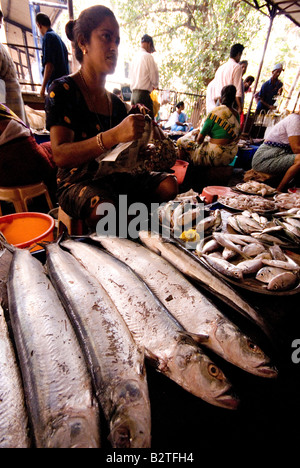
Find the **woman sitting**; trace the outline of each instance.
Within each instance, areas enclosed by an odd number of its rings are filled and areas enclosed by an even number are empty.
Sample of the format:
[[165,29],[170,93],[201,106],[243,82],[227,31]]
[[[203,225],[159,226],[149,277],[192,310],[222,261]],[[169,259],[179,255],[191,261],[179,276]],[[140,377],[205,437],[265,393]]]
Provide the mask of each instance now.
[[141,173],[117,172],[107,175],[99,173],[99,164],[96,160],[103,159],[106,152],[118,144],[137,140],[143,135],[145,124],[145,116],[141,114],[128,115],[124,103],[112,93],[108,93],[105,88],[106,75],[114,73],[117,64],[118,48],[120,40],[118,23],[112,11],[104,6],[96,5],[83,11],[77,20],[68,23],[69,38],[73,41],[77,60],[81,65],[80,70],[71,75],[60,78],[54,81],[49,90],[46,106],[47,127],[50,131],[51,141],[54,160],[58,168],[58,194],[59,204],[65,212],[74,218],[84,220],[93,229],[101,217],[99,204],[110,203],[117,208],[120,195],[127,195],[130,203],[139,201],[144,202],[158,202],[170,200],[176,196],[178,189],[176,178],[168,173],[142,171]]
[[175,112],[172,113],[167,123],[165,128],[171,128],[171,131],[181,131],[186,132],[189,126],[188,122],[187,121],[187,116],[185,112],[183,112],[185,106],[183,101],[181,101],[177,103]]
[[258,148],[253,157],[252,162],[252,168],[256,171],[282,177],[277,189],[280,192],[284,191],[287,186],[295,177],[300,172],[300,112],[289,115],[275,125],[268,134],[263,144]]
[[208,115],[201,130],[197,129],[178,139],[177,144],[179,151],[179,158],[183,159],[187,159],[195,165],[206,166],[225,166],[231,163],[236,155],[238,150],[238,143],[240,132],[240,121],[238,112],[232,107],[235,101],[236,89],[234,85],[228,85],[223,88],[221,92],[221,105],[213,109]]

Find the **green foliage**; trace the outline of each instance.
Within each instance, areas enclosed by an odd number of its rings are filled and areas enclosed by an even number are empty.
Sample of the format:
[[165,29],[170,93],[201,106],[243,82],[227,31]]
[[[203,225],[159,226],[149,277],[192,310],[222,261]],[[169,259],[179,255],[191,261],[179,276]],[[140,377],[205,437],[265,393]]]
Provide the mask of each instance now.
[[259,16],[247,3],[240,0],[148,0],[116,0],[112,6],[118,17],[122,30],[126,32],[130,45],[127,60],[131,59],[129,54],[139,46],[140,37],[145,33],[152,35],[155,41],[156,52],[155,59],[159,65],[160,75],[160,87],[165,88],[180,86],[182,91],[199,92],[204,89],[214,76],[215,71],[221,63],[228,59],[230,48],[233,44],[239,42],[245,45],[260,28]]

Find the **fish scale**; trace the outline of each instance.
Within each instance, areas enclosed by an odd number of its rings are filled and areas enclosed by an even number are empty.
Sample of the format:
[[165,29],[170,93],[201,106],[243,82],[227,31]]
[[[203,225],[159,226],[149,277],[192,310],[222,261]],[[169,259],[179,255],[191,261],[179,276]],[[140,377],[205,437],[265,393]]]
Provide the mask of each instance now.
[[190,332],[207,334],[210,338],[202,344],[207,347],[228,361],[247,371],[257,375],[273,377],[277,374],[271,366],[269,357],[233,323],[223,315],[221,311],[194,286],[174,267],[166,260],[138,243],[125,239],[93,236],[94,240],[98,241],[105,249],[132,268],[145,282],[186,330]]
[[17,364],[12,344],[9,335],[2,307],[0,305],[0,448],[30,448],[30,440],[28,436],[28,419],[25,407],[24,395],[22,385],[20,373]]
[[87,363],[93,379],[94,388],[110,428],[110,440],[114,448],[145,448],[150,447],[151,431],[151,419],[147,380],[145,370],[143,352],[138,348],[114,303],[96,279],[72,256],[57,244],[50,244],[46,246],[48,271],[54,285],[62,301],[73,324],[85,354]]
[[112,298],[138,344],[144,347],[146,355],[156,366],[158,370],[187,390],[195,395],[212,404],[229,408],[236,408],[238,401],[233,395],[231,385],[223,373],[201,349],[173,316],[169,312],[133,270],[108,253],[94,246],[70,240],[62,241],[62,246],[70,251],[74,256],[92,275],[96,277]]
[[33,429],[36,448],[96,448],[100,446],[98,406],[94,400],[89,375],[85,365],[81,350],[71,325],[55,291],[46,275],[42,264],[26,250],[16,249],[13,255],[8,282],[8,289],[9,311],[23,379],[26,399],[30,419]]

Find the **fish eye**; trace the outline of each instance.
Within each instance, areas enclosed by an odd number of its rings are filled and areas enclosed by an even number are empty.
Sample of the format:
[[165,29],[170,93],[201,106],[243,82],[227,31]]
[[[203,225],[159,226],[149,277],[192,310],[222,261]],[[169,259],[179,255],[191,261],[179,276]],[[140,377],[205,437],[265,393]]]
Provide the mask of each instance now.
[[209,374],[214,377],[217,378],[220,376],[220,370],[217,366],[213,364],[209,364],[208,369]]
[[258,346],[252,341],[249,339],[247,339],[247,344],[249,349],[254,352],[260,352],[260,350]]

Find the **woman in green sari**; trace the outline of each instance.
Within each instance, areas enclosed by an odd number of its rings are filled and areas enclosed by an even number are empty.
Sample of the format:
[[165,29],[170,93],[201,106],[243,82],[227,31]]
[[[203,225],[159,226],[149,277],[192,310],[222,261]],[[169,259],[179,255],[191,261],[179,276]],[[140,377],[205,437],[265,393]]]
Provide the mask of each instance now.
[[177,144],[179,153],[178,157],[182,159],[186,159],[195,165],[208,166],[224,166],[228,165],[232,162],[238,151],[238,144],[240,133],[240,120],[238,112],[232,107],[235,101],[236,89],[234,85],[228,85],[223,88],[221,92],[221,105],[214,108],[208,115],[201,130],[197,129],[178,139]]

